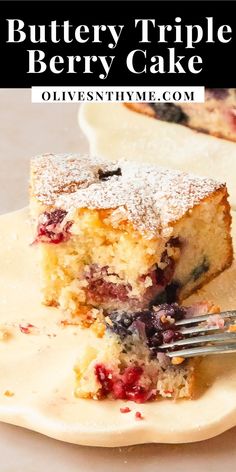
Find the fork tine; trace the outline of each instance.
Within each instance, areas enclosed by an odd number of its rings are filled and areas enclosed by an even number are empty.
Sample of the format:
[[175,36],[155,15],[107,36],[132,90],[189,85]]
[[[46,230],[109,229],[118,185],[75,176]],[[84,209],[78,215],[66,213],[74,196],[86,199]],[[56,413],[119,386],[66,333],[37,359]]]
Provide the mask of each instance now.
[[[203,333],[202,334],[213,331],[221,331],[222,329],[223,328],[221,328],[217,326],[212,326],[196,325],[198,326],[193,326],[189,328],[180,328],[178,331],[184,335],[199,334]],[[232,320],[231,322],[226,322],[223,329],[227,328],[228,327],[232,324]]]
[[206,346],[187,349],[183,349],[178,351],[167,352],[165,353],[168,357],[172,358],[177,356],[180,357],[188,358],[198,356],[211,355],[225,353],[232,353],[236,352],[236,343],[232,343],[234,344],[225,344],[213,346]]
[[[201,315],[196,317],[191,318],[187,318],[177,321],[176,321],[175,325],[178,326],[184,326],[202,322],[207,321],[207,319],[213,314],[209,314],[205,315]],[[228,318],[232,319],[236,318],[236,311],[225,311],[218,314],[222,317],[220,318]]]
[[203,336],[204,335],[194,337],[190,337],[169,343],[162,344],[160,347],[162,349],[167,349],[174,348],[179,346],[192,345],[205,343],[212,342],[218,343],[219,342],[231,340],[231,341],[236,342],[236,332],[225,332],[218,334],[214,334]]

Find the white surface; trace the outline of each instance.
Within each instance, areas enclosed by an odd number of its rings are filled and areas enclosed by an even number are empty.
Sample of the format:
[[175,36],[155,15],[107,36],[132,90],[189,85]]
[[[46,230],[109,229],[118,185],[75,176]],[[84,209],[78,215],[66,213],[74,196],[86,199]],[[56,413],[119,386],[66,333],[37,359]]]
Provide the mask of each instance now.
[[172,445],[159,444],[107,449],[108,448],[92,448],[59,442],[36,433],[24,429],[2,424],[0,428],[1,444],[1,472],[40,472],[44,471],[57,472],[127,472],[157,472],[161,471],[170,472],[221,472],[225,469],[229,472],[234,472],[236,459],[235,440],[235,433],[229,431],[213,439],[199,443]]

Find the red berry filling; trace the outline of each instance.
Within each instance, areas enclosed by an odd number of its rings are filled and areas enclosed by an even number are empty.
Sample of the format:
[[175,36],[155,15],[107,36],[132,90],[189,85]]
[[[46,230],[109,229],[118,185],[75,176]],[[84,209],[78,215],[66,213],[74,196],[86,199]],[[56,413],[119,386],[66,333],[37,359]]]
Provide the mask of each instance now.
[[94,264],[89,267],[89,269],[85,275],[88,282],[87,293],[88,298],[98,303],[103,302],[107,300],[118,300],[125,303],[129,298],[129,293],[131,290],[131,286],[128,284],[110,282],[104,278],[109,278],[109,275],[113,276],[117,274],[109,274],[109,270],[108,266],[102,267],[101,269],[98,265]]
[[[86,280],[88,281],[87,292],[87,297],[89,302],[103,303],[109,300],[116,300],[124,303],[129,301],[129,305],[135,308],[148,306],[151,301],[162,292],[170,282],[172,280],[175,268],[175,264],[172,258],[168,258],[167,265],[164,270],[157,268],[146,274],[140,277],[140,282],[144,284],[148,277],[152,280],[152,285],[146,289],[141,299],[136,296],[132,296],[132,286],[126,283],[122,283],[122,281],[117,274],[109,272],[109,266],[100,267],[96,264],[90,265],[85,274]],[[110,275],[114,279],[114,275],[117,279],[117,283],[108,280]]]
[[146,401],[152,397],[153,393],[153,388],[145,388],[140,384],[140,380],[143,373],[143,369],[137,366],[129,367],[125,369],[124,373],[118,376],[113,376],[112,371],[108,369],[102,364],[97,364],[95,367],[95,374],[97,379],[101,385],[100,396],[104,398],[111,394],[113,398],[123,400],[132,400],[138,403],[142,403]]
[[70,230],[72,223],[71,221],[67,221],[63,224],[64,219],[68,213],[66,211],[59,209],[50,212],[45,212],[39,216],[39,220],[37,230],[37,234],[35,242],[39,242],[57,244],[67,241],[70,237]]

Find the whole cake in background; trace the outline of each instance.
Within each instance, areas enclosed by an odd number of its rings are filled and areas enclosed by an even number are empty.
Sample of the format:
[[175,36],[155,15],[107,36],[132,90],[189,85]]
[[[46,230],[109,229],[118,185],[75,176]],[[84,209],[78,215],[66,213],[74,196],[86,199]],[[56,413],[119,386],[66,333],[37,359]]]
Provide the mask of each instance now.
[[93,323],[94,309],[115,310],[138,310],[165,302],[181,301],[231,264],[232,260],[232,245],[230,233],[231,218],[226,186],[211,179],[194,176],[183,172],[123,161],[111,162],[79,155],[56,155],[49,154],[32,158],[31,173],[31,212],[34,222],[35,242],[38,246],[40,256],[41,276],[44,301],[47,305],[57,306],[71,315],[77,316],[83,323]]
[[205,103],[162,103],[158,102],[146,103],[125,103],[127,107],[137,112],[145,114],[156,119],[172,123],[180,124],[201,132],[207,133],[211,135],[229,140],[236,141],[236,89],[216,88],[211,89],[206,89],[205,94]]

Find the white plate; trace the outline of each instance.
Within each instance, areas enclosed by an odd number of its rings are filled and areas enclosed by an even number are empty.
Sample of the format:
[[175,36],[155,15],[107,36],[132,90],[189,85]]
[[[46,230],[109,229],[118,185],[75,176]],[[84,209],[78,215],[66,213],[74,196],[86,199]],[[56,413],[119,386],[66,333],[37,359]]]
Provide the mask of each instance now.
[[[58,439],[76,444],[106,446],[119,446],[151,442],[175,443],[196,441],[212,437],[236,425],[236,355],[209,358],[202,362],[201,372],[203,389],[199,398],[193,401],[182,401],[162,400],[141,405],[130,402],[131,414],[120,414],[120,406],[125,404],[118,401],[100,401],[76,399],[73,394],[74,382],[73,367],[80,350],[86,342],[102,343],[86,330],[81,330],[77,327],[69,327],[63,328],[61,324],[62,316],[58,310],[41,306],[38,276],[34,247],[30,246],[31,236],[27,210],[17,212],[0,217],[0,258],[1,262],[0,283],[0,330],[9,330],[10,338],[0,341],[0,420],[34,430]],[[236,307],[236,264],[213,281],[199,293],[199,298],[211,298],[217,303],[221,302],[223,309]],[[31,334],[22,333],[19,326],[31,323],[36,327]],[[134,416],[136,410],[141,411],[145,419],[137,422]],[[5,396],[6,391],[13,392],[12,396]]]

